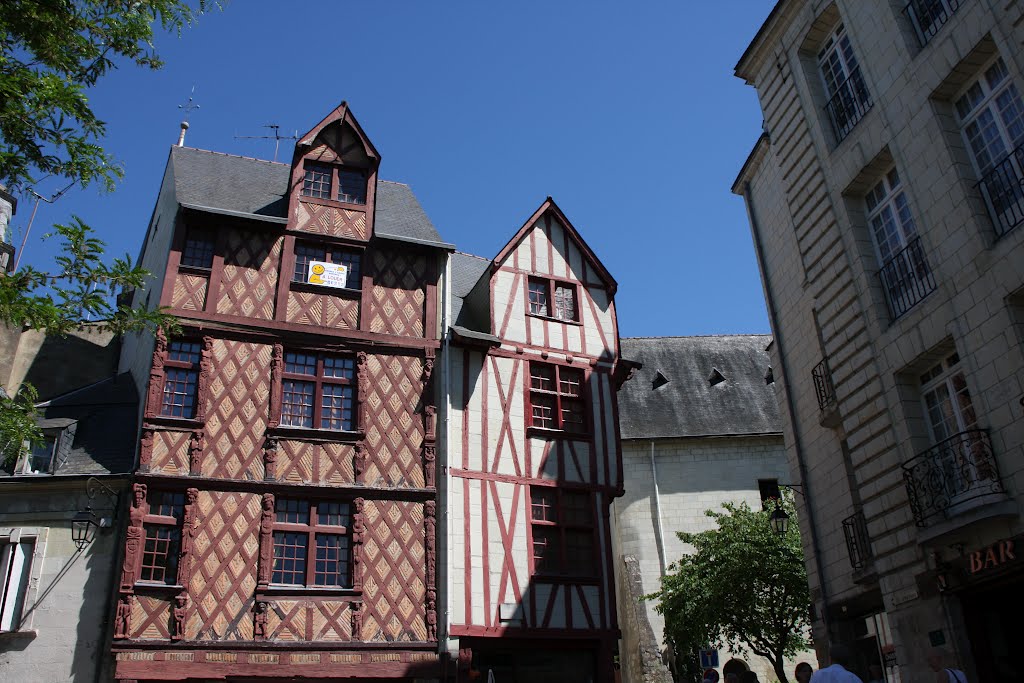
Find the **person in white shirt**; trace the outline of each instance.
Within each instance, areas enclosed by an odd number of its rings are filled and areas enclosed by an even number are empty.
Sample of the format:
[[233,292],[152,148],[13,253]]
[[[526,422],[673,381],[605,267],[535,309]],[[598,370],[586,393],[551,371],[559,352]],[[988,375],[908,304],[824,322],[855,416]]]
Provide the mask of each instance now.
[[967,678],[963,671],[955,668],[949,667],[944,668],[946,663],[951,659],[946,651],[937,647],[932,649],[927,658],[928,665],[935,674],[935,679],[936,683],[967,683]]
[[829,653],[831,665],[815,672],[810,679],[810,683],[864,683],[857,675],[847,670],[846,666],[850,664],[852,657],[850,650],[842,644],[833,644],[830,648]]

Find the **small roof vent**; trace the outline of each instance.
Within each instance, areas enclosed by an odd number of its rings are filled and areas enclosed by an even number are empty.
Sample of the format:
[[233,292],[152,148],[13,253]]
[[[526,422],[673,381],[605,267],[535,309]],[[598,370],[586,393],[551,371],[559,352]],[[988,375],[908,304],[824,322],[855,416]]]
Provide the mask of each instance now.
[[669,383],[668,379],[661,371],[657,371],[655,377],[652,382],[652,390],[656,390],[656,389]]
[[712,371],[708,378],[708,381],[711,386],[714,386],[725,381],[725,378],[717,368],[712,368]]
[[768,366],[767,370],[764,376],[764,378],[766,385],[774,384],[774,378],[772,366]]

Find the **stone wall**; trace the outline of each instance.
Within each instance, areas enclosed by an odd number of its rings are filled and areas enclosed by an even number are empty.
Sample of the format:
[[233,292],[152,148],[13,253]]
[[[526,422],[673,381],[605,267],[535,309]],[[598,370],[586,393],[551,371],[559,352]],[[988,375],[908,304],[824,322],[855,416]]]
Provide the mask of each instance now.
[[662,661],[659,641],[651,627],[642,598],[645,593],[638,560],[634,555],[624,555],[617,564],[617,588],[618,598],[621,605],[620,618],[623,635],[620,651],[620,667],[623,683],[668,683],[672,681],[671,673]]

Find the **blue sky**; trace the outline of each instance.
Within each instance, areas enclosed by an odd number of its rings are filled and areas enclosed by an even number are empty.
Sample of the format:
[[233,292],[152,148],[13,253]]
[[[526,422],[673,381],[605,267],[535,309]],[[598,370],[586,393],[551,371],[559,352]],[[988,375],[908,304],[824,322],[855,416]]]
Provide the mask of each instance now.
[[[771,0],[606,2],[602,0],[553,2],[353,1],[280,3],[269,0],[234,0],[181,36],[158,35],[156,46],[167,65],[158,73],[125,66],[104,79],[90,94],[94,110],[108,123],[107,149],[123,163],[127,176],[112,195],[75,189],[52,206],[41,206],[23,261],[46,268],[55,248],[40,239],[49,225],[77,214],[96,228],[112,253],[137,255],[182,113],[178,108],[196,88],[187,146],[270,159],[274,142],[236,139],[238,135],[269,135],[264,124],[279,124],[283,134],[303,133],[345,99],[381,154],[381,177],[409,183],[443,237],[463,251],[492,257],[548,195],[553,197],[619,282],[617,305],[622,336],[647,336],[769,332],[762,291],[742,198],[731,194],[730,185],[762,130],[755,90],[731,75],[735,63],[771,9]],[[31,214],[31,201],[24,200],[13,221],[15,246]],[[45,195],[61,187],[48,181],[37,188]]]

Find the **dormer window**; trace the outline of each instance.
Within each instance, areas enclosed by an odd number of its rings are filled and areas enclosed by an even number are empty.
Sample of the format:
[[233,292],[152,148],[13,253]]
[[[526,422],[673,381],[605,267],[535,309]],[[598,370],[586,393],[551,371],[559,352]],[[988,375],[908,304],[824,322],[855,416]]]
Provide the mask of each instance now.
[[545,278],[531,277],[528,282],[529,298],[529,314],[538,316],[550,317],[563,321],[574,322],[578,321],[578,312],[576,304],[576,285],[569,283],[552,281]]
[[305,175],[303,184],[302,195],[305,196],[326,199],[331,199],[332,173],[332,169],[328,166],[308,164],[305,167]]
[[57,440],[56,436],[52,435],[46,435],[42,441],[33,445],[30,450],[24,458],[20,469],[20,473],[27,474],[47,474],[52,472],[52,468]]
[[359,169],[338,169],[338,201],[356,204],[366,204],[366,186],[367,184],[365,172]]
[[[302,196],[336,201],[353,204],[366,204],[366,172],[362,169],[343,168],[338,166],[307,163],[304,168],[305,171],[302,190]],[[333,192],[337,187],[337,195]]]

